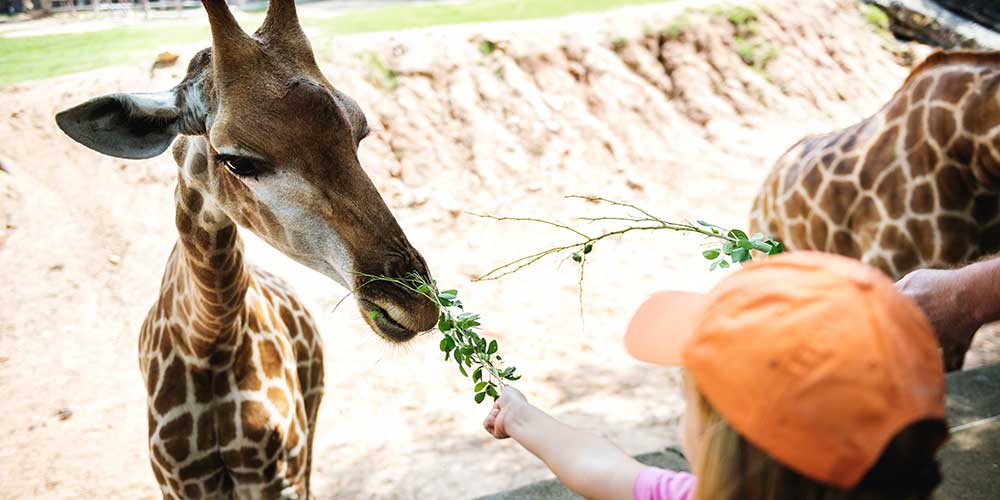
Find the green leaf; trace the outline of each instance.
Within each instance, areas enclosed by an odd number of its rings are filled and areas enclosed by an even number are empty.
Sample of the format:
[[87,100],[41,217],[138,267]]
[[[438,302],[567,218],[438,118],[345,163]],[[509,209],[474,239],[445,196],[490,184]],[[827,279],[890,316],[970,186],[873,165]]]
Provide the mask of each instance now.
[[372,310],[367,312],[367,314],[369,318],[373,321],[381,317],[381,312],[377,310]]
[[725,262],[723,260],[719,260],[712,263],[709,269],[709,271],[713,271],[719,266],[721,262]]
[[728,236],[735,238],[739,240],[744,240],[748,239],[746,233],[741,230],[737,229],[732,229],[728,232]]
[[452,320],[446,313],[442,313],[439,317],[438,325],[438,329],[442,332],[446,332],[453,329],[454,324]]
[[516,381],[521,379],[521,376],[519,375],[511,375],[507,377],[507,379],[512,381]]
[[485,382],[480,382],[475,385],[474,391],[477,392],[481,392],[488,384]]
[[722,253],[726,255],[731,255],[732,252],[734,247],[733,243],[729,241],[725,242],[722,248]]
[[467,321],[471,319],[477,319],[481,316],[479,314],[470,312],[463,312],[457,317],[457,321],[462,322]]
[[708,227],[712,227],[713,225],[705,221],[701,220],[697,220],[696,223],[702,226]]
[[752,249],[754,247],[754,243],[753,241],[744,239],[745,240],[739,240],[738,245],[739,247],[743,249],[748,250]]
[[769,253],[773,247],[770,243],[764,242],[754,242],[754,249],[758,250],[765,253]]
[[784,247],[783,243],[773,240],[768,241],[773,243],[773,247],[768,253],[769,256],[779,254],[784,252]]
[[586,243],[583,250],[584,254],[590,254],[593,249],[593,244],[591,243]]
[[717,258],[720,254],[721,253],[720,249],[710,249],[712,250],[707,250],[703,252],[704,259],[705,258],[709,260],[713,260]]
[[573,261],[578,263],[582,262],[582,255],[578,252],[574,252],[572,255],[572,259]]
[[473,373],[473,380],[477,382],[478,382],[482,380],[482,375],[483,367],[478,367]]
[[490,340],[489,346],[487,350],[487,354],[493,354],[497,352],[498,348],[498,344],[496,340],[492,340],[491,342]]
[[720,268],[726,268],[730,267],[729,263],[728,262],[724,260],[719,260],[718,263]]
[[451,350],[454,346],[454,342],[450,336],[446,336],[440,341],[439,347],[442,352],[447,352]]
[[464,312],[456,318],[456,320],[458,327],[468,329],[476,326],[480,326],[478,320],[481,316],[479,314],[467,312]]
[[431,289],[426,283],[422,283],[417,287],[417,291],[424,294],[430,294],[432,290]]
[[446,290],[439,293],[437,297],[450,300],[456,299],[458,295],[458,291],[454,289],[449,289],[451,290]]
[[765,237],[763,233],[757,232],[759,233],[754,234],[750,239],[755,242],[759,242],[763,241]]
[[477,404],[478,404],[482,403],[485,398],[486,394],[485,392],[480,392],[476,394],[474,398]]
[[495,399],[499,398],[499,394],[493,384],[489,384],[487,388],[486,389],[486,393]]
[[751,255],[747,249],[741,247],[734,249],[732,255],[732,259],[733,263],[741,263],[751,259]]
[[468,377],[468,374],[464,367],[460,362],[458,365],[460,372],[464,375],[462,376]]

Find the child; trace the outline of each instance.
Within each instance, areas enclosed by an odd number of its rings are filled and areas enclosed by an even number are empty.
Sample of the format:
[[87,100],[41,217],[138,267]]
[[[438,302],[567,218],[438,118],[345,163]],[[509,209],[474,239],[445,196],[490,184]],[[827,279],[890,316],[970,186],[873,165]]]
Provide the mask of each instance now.
[[811,252],[799,252],[755,262],[726,278],[709,294],[661,292],[652,296],[635,314],[624,337],[627,350],[636,360],[684,367],[687,411],[682,420],[682,444],[695,475],[644,466],[606,440],[566,426],[527,402],[519,391],[508,386],[483,424],[498,439],[511,437],[545,462],[561,482],[580,495],[592,499],[709,500],[753,500],[928,499],[941,478],[935,453],[946,439],[943,369],[934,336],[924,315],[878,271],[846,258]]

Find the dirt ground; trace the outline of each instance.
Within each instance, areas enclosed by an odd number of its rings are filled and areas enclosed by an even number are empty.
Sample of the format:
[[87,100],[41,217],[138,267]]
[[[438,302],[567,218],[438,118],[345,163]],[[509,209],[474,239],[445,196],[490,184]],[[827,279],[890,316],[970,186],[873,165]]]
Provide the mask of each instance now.
[[[562,199],[572,193],[630,200],[670,219],[697,218],[744,227],[751,199],[774,159],[803,134],[844,126],[877,109],[906,77],[906,60],[928,52],[925,47],[902,47],[872,31],[849,0],[770,1],[758,23],[759,38],[773,44],[776,56],[762,72],[753,70],[737,56],[733,28],[724,14],[686,13],[682,2],[556,20],[447,28],[312,41],[329,80],[359,101],[377,132],[361,146],[362,161],[416,247],[424,253],[439,283],[459,288],[468,308],[482,314],[488,332],[525,377],[518,385],[533,401],[570,423],[607,435],[635,454],[674,444],[681,403],[676,371],[642,365],[626,358],[620,338],[628,316],[647,293],[666,287],[706,290],[724,274],[708,272],[697,238],[652,233],[597,246],[592,256],[585,284],[585,329],[580,325],[575,269],[550,260],[501,281],[476,283],[470,280],[490,268],[566,237],[550,229],[477,219],[464,212],[571,219],[607,211],[587,203]],[[156,293],[163,264],[175,238],[172,197],[176,168],[167,154],[150,161],[119,161],[87,150],[58,132],[52,117],[57,110],[106,92],[164,90],[180,80],[182,66],[151,72],[147,67],[122,67],[3,88],[0,101],[0,187],[0,327],[0,498],[157,498],[147,459],[145,395],[136,363],[137,330]],[[389,347],[368,331],[352,306],[333,308],[345,291],[246,234],[249,258],[288,279],[311,306],[324,334],[328,385],[315,440],[313,483],[317,498],[459,499],[490,493],[549,476],[541,463],[509,442],[494,442],[479,426],[488,406],[473,403],[471,385],[439,357],[433,333],[397,350]],[[995,333],[978,335],[968,366],[1000,360],[1000,341]],[[485,38],[500,47],[488,54],[480,49]],[[182,47],[184,59],[200,47]]]

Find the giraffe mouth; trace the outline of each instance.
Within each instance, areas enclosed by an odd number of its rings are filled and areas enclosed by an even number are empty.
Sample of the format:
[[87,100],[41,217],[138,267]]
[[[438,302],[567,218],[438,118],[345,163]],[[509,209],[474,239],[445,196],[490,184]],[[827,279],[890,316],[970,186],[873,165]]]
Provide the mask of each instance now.
[[406,342],[418,334],[416,332],[404,326],[392,318],[385,309],[368,300],[358,298],[357,301],[364,318],[373,329],[382,337],[393,342]]

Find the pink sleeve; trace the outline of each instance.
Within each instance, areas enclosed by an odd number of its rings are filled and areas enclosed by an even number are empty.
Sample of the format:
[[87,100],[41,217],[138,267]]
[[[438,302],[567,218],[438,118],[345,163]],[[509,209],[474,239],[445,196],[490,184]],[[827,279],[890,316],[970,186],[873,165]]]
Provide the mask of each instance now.
[[633,483],[633,500],[692,500],[695,483],[695,477],[689,473],[671,471],[654,467],[647,467],[640,472]]

